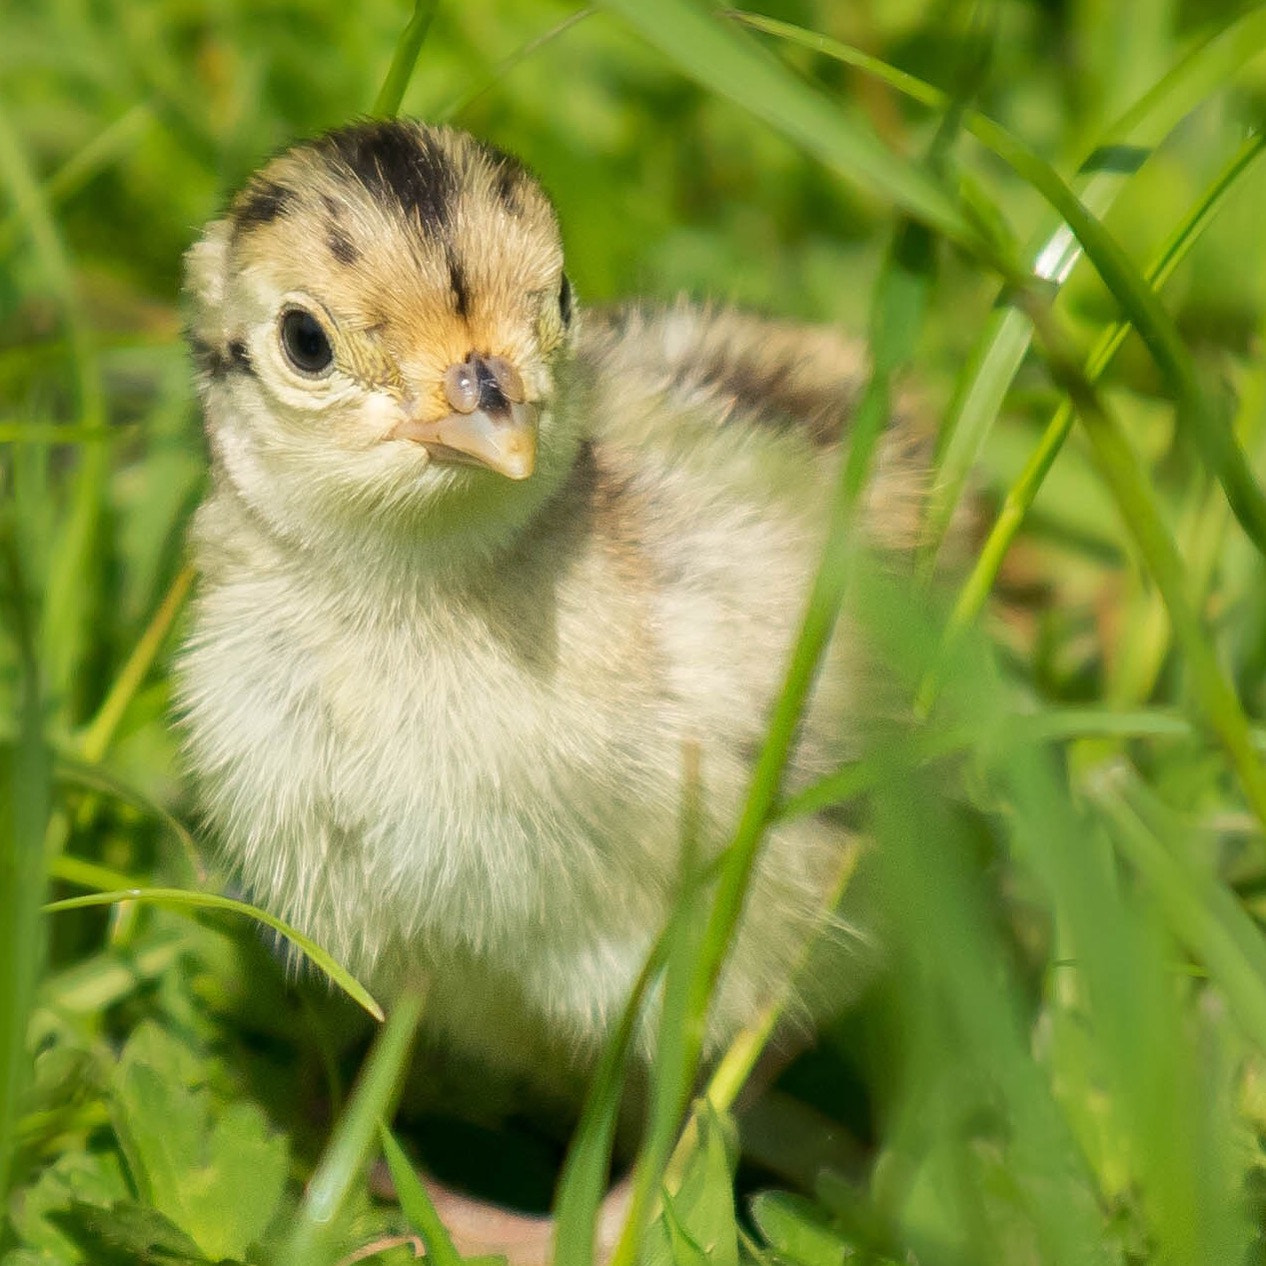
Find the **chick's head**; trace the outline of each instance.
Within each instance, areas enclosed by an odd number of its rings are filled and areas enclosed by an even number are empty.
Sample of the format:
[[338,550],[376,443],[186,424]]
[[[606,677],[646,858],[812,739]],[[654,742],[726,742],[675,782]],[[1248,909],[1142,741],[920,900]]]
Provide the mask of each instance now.
[[356,123],[282,153],[254,176],[223,218],[212,222],[188,254],[189,327],[211,442],[220,469],[250,505],[280,531],[303,541],[352,522],[439,536],[521,513],[562,479],[578,443],[558,402],[571,338],[571,301],[555,212],[536,182],[516,160],[462,133],[406,121]]

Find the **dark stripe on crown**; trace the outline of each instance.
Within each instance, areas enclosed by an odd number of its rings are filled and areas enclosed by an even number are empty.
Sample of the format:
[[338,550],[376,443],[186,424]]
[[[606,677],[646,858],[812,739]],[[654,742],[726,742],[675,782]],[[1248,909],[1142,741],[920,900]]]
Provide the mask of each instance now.
[[375,199],[392,200],[407,211],[416,213],[423,227],[441,232],[449,221],[459,188],[458,173],[435,137],[397,120],[359,123],[327,134],[314,143],[317,151],[343,165]]
[[331,253],[340,263],[350,266],[356,264],[360,258],[360,252],[347,231],[340,225],[332,222],[327,229],[327,244]]
[[294,191],[282,185],[269,181],[258,180],[249,186],[243,195],[234,214],[234,219],[238,228],[242,228],[270,223],[285,212],[294,198]]
[[446,260],[450,276],[450,285],[453,296],[455,313],[460,317],[465,318],[469,316],[470,296],[466,276],[461,262],[456,252],[451,245],[446,245]]

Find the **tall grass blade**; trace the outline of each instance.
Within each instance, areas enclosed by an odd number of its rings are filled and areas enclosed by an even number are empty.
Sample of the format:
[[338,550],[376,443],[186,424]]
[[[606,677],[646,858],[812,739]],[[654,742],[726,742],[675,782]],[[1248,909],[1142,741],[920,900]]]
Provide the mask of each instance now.
[[439,0],[415,0],[413,13],[397,44],[390,67],[371,111],[376,118],[392,118],[398,114],[435,12]]
[[335,1261],[339,1214],[354,1184],[363,1177],[379,1137],[380,1123],[392,1116],[424,1005],[423,991],[406,989],[395,1003],[368,1056],[357,1083],[317,1167],[308,1184],[303,1203],[276,1258],[277,1266],[324,1266]]
[[[997,519],[975,561],[958,597],[951,621],[951,635],[975,618],[983,608],[1007,553],[1073,425],[1073,408],[1070,400],[1060,403],[1018,479],[1009,487]],[[1249,137],[1175,230],[1146,274],[1149,285],[1159,291],[1202,236],[1226,200],[1266,149],[1266,133]],[[1098,382],[1129,334],[1130,324],[1119,320],[1105,329],[1092,350],[1085,371],[1090,382]]]
[[595,1236],[600,1205],[607,1183],[627,1063],[633,1050],[639,1021],[649,993],[663,970],[668,951],[669,928],[658,938],[634,986],[617,1027],[602,1050],[562,1171],[554,1204],[556,1231],[554,1258],[555,1266],[591,1266],[596,1259]]
[[44,941],[40,907],[44,886],[44,838],[50,811],[51,760],[44,736],[44,716],[34,624],[35,611],[18,547],[19,526],[11,505],[0,521],[0,607],[16,638],[19,664],[16,741],[6,756],[0,776],[0,951],[0,1202],[8,1196],[20,1098],[29,1078],[31,1062],[27,1052],[27,1022],[42,962]]
[[[55,706],[73,707],[74,672],[82,660],[100,572],[94,565],[100,545],[100,529],[110,457],[108,445],[92,443],[82,446],[73,484],[71,513],[60,529],[44,591],[40,656],[45,690]],[[0,98],[0,184],[7,188],[67,330],[81,426],[90,431],[104,430],[106,423],[105,399],[95,348],[83,311],[70,260],[19,137]]]
[[430,1196],[404,1151],[386,1124],[380,1120],[378,1128],[380,1143],[401,1208],[423,1240],[427,1259],[437,1266],[459,1266],[461,1259],[431,1200]]
[[[1039,279],[1062,282],[1083,250],[1148,346],[1176,398],[1181,419],[1224,488],[1238,520],[1261,551],[1266,554],[1266,501],[1226,421],[1209,405],[1176,328],[1145,279],[1088,205],[1091,193],[1099,193],[1107,203],[1109,191],[1103,183],[1087,182],[1080,199],[1056,171],[1027,145],[985,116],[969,111],[963,117],[964,126],[1045,198],[1064,222],[1038,251],[1033,271]],[[933,559],[943,540],[984,441],[1031,338],[1022,312],[996,311],[988,337],[979,344],[942,431],[937,480],[926,518]],[[952,104],[946,94],[844,46],[768,20],[751,23],[881,75],[891,85],[942,111]],[[1152,117],[1144,112],[1139,127],[1153,123]]]

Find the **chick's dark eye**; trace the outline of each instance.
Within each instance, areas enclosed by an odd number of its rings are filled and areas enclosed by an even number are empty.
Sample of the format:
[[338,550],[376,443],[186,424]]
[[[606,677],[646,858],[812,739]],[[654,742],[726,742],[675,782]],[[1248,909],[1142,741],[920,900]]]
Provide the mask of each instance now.
[[559,308],[561,319],[564,325],[569,325],[572,317],[572,293],[569,279],[564,275],[561,282],[559,293]]
[[282,345],[288,359],[296,369],[309,374],[319,374],[329,368],[333,360],[333,353],[327,334],[317,319],[306,310],[295,308],[287,311],[282,317],[280,332]]

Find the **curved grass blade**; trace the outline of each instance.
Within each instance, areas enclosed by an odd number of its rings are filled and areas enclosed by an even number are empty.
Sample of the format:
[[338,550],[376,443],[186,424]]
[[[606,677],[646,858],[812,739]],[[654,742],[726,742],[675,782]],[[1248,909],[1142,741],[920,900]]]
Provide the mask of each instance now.
[[[1102,195],[1105,210],[1124,178],[1115,170],[1110,191],[1102,180],[1107,161],[1098,159],[1099,183],[1089,182],[1079,198],[1053,167],[1012,134],[976,111],[965,111],[962,125],[1043,196],[1064,221],[1037,254],[1033,270],[1040,279],[1062,284],[1083,249],[1147,345],[1176,399],[1181,423],[1185,424],[1224,490],[1238,520],[1261,553],[1266,554],[1266,501],[1226,420],[1210,408],[1176,326],[1140,272],[1090,208],[1093,194]],[[941,433],[937,477],[927,514],[930,566],[952,520],[967,479],[1032,336],[1021,308],[997,309],[963,380]],[[932,108],[947,110],[952,102],[945,93],[845,46],[780,22],[743,16],[751,26],[809,46],[867,71]],[[1152,128],[1157,120],[1142,109],[1138,126]],[[1137,152],[1135,163],[1117,165],[1135,171],[1147,154]],[[1250,27],[1266,40],[1266,23]],[[1155,112],[1170,102],[1162,95]]]
[[300,1210],[276,1258],[278,1266],[314,1266],[334,1260],[333,1236],[338,1232],[336,1218],[354,1184],[364,1172],[378,1135],[379,1123],[392,1115],[424,1004],[424,992],[406,988],[378,1033],[347,1106],[336,1123],[332,1136],[309,1183]]
[[[1071,429],[1074,414],[1070,400],[1061,402],[1018,479],[1008,490],[998,516],[958,596],[948,626],[952,636],[978,615],[991,591],[1003,561],[1046,476]],[[1147,274],[1148,283],[1157,290],[1163,286],[1198,241],[1241,178],[1251,169],[1266,147],[1266,134],[1258,134],[1245,142],[1171,236]],[[1099,380],[1128,336],[1130,327],[1127,322],[1117,322],[1103,330],[1089,358],[1085,372],[1092,383]]]
[[602,0],[602,7],[620,16],[690,77],[766,121],[848,179],[884,197],[912,217],[988,259],[994,255],[993,244],[985,240],[951,194],[920,165],[894,155],[884,147],[867,126],[854,120],[815,88],[803,82],[743,32],[723,24],[692,0]]
[[438,0],[415,0],[412,16],[398,40],[391,64],[371,111],[373,117],[392,118],[398,114],[437,6]]
[[524,44],[496,64],[483,82],[465,92],[435,114],[435,122],[447,122],[459,115],[485,94],[500,83],[517,67],[541,49],[596,12],[594,6],[587,6],[576,10]]
[[131,888],[64,899],[46,904],[42,909],[48,914],[131,901],[149,902],[181,911],[214,910],[243,915],[269,927],[298,949],[334,983],[376,1020],[383,1021],[383,1010],[365,987],[327,952],[302,932],[268,912],[243,901],[219,895],[172,888]]

